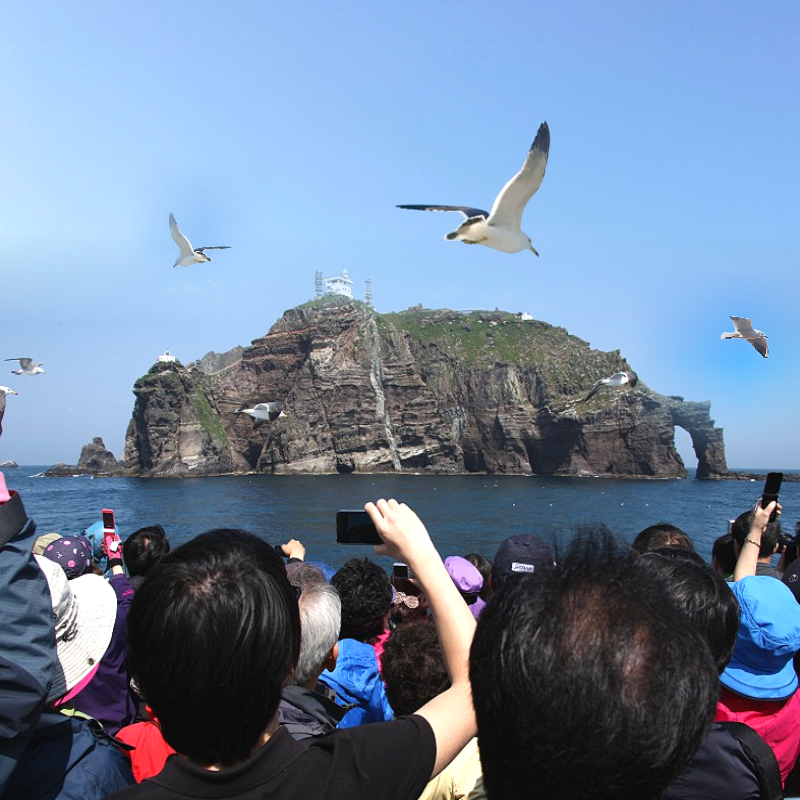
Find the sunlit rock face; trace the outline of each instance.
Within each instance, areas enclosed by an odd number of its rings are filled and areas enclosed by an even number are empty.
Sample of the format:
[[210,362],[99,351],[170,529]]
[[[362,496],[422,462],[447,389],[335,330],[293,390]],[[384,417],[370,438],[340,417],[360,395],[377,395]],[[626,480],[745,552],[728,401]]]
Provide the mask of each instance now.
[[[461,313],[420,309],[381,315],[358,301],[326,298],[286,312],[267,333],[244,349],[204,356],[202,365],[157,364],[133,386],[136,399],[123,458],[128,475],[205,475],[255,471],[274,473],[396,472],[597,475],[621,477],[681,477],[687,473],[674,445],[674,426],[685,427],[693,438],[701,478],[726,474],[722,432],[709,417],[709,405],[656,394],[640,380],[636,388],[603,389],[587,402],[582,402],[597,379],[630,367],[618,351],[599,352],[561,328],[500,311]],[[237,410],[277,399],[285,402],[287,416],[258,426]]]

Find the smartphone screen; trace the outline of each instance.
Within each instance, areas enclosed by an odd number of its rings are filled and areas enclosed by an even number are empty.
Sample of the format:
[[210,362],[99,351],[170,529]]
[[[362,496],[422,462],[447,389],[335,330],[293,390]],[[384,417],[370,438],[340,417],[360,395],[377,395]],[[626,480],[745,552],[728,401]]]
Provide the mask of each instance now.
[[367,544],[374,545],[383,543],[375,527],[367,513],[362,510],[339,510],[336,515],[336,542],[342,544]]
[[408,580],[411,576],[408,565],[397,562],[396,561],[393,566],[392,579],[393,583],[398,580]]
[[102,518],[104,530],[106,531],[110,530],[115,531],[114,514],[113,510],[107,509],[102,509]]

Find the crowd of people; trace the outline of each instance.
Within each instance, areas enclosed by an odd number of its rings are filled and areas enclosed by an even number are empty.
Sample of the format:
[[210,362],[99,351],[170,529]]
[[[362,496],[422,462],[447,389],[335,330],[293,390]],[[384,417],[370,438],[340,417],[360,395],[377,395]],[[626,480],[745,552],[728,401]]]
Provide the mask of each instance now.
[[745,511],[715,544],[711,565],[696,553],[690,535],[669,524],[650,526],[627,545],[602,526],[583,529],[560,551],[534,534],[512,535],[494,554],[440,555],[420,518],[406,504],[382,499],[364,506],[383,541],[374,551],[397,562],[391,575],[372,558],[353,558],[337,570],[312,559],[297,538],[276,546],[240,529],[213,529],[174,549],[159,524],[143,528],[124,539],[104,537],[102,522],[75,534],[38,536],[19,495],[0,484],[0,797],[14,800],[129,798],[317,798],[435,800],[719,798],[776,799],[799,786],[800,724],[800,564],[791,538],[781,534],[778,503]]

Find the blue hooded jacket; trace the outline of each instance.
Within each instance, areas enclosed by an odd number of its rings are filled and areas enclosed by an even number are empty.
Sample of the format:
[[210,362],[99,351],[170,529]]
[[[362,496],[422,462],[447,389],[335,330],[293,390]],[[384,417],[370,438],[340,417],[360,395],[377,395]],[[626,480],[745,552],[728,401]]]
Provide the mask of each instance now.
[[372,646],[353,639],[346,638],[339,641],[339,653],[334,671],[325,670],[318,679],[335,692],[337,703],[341,705],[350,704],[356,705],[342,718],[337,727],[342,728],[354,727],[362,724],[392,720],[394,713],[386,697],[384,684],[381,677],[376,655]]

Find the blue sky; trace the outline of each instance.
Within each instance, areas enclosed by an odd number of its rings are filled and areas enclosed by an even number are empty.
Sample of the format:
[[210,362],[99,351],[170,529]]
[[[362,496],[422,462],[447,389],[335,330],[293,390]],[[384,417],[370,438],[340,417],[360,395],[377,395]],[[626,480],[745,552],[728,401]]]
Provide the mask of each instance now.
[[[0,12],[0,357],[30,356],[45,362],[46,375],[25,379],[0,371],[0,381],[21,393],[8,399],[0,456],[24,463],[75,462],[82,445],[98,434],[119,457],[133,404],[132,384],[167,346],[184,362],[261,337],[284,311],[313,297],[315,269],[330,275],[348,268],[359,298],[369,277],[379,312],[412,306],[519,310],[569,330],[602,350],[619,349],[647,385],[662,393],[711,402],[712,417],[724,428],[729,466],[800,468],[800,434],[795,409],[800,390],[800,360],[794,328],[800,291],[800,156],[799,52],[800,6],[793,2],[606,3],[344,2],[336,3],[6,3]],[[488,207],[507,179],[519,169],[541,121],[549,122],[552,148],[544,183],[527,208],[522,224],[539,253],[506,254],[442,240],[459,216],[398,211],[397,203],[451,203]],[[207,264],[171,269],[178,252],[167,231],[170,210],[193,245],[230,244]],[[771,337],[768,361],[742,341],[720,341],[731,315],[747,316]]]

